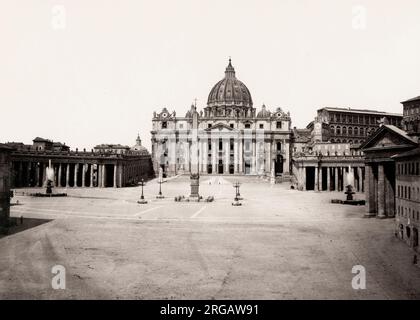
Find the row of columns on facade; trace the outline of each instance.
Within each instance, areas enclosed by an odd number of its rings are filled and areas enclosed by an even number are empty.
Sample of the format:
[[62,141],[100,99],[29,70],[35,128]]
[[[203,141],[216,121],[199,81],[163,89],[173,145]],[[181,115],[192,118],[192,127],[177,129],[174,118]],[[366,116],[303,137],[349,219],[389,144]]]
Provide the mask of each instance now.
[[[317,191],[345,191],[346,183],[347,182],[345,176],[349,171],[349,170],[353,170],[353,175],[354,179],[351,183],[354,191],[359,192],[364,192],[365,176],[363,167],[330,167],[319,166],[313,167],[315,172],[314,183],[314,190]],[[306,176],[306,167],[301,167],[297,169],[300,170],[299,174],[302,178],[303,184],[302,189],[306,190],[307,177]],[[326,172],[325,179],[326,177],[326,189],[324,190],[323,185],[324,185],[323,181],[324,177],[323,170],[324,168]]]
[[[251,173],[270,172],[274,165],[275,160],[273,157],[277,151],[275,148],[273,143],[264,141],[264,147],[262,151],[257,146],[256,141],[252,141],[251,150],[244,150],[244,142],[242,139],[234,140],[234,147],[232,151],[230,148],[230,140],[224,139],[223,143],[224,145],[223,150],[219,150],[219,139],[213,139],[211,143],[211,150],[208,150],[208,142],[204,143],[198,143],[199,157],[199,171],[207,174],[208,164],[211,164],[212,168],[212,173],[218,174],[219,160],[222,160],[224,168],[224,173],[229,173],[231,164],[234,164],[234,174],[243,173],[247,157],[249,160],[250,169]],[[189,170],[190,158],[190,151],[184,153],[185,157],[183,163],[177,165],[176,169],[179,170],[183,165],[185,170]],[[176,148],[170,148],[169,147],[170,153],[172,149],[173,154],[171,154],[172,158],[175,159]],[[284,163],[288,164],[288,155],[286,151],[285,155]],[[156,154],[159,162],[160,153],[158,151]],[[283,171],[288,172],[289,168],[284,168]],[[209,151],[211,151],[211,158],[208,157]],[[232,153],[234,158],[231,162],[231,157]],[[176,171],[173,167],[170,171]]]
[[[54,171],[54,178],[53,185],[59,187],[105,187],[107,170],[105,164],[72,163],[60,163],[56,164],[52,164]],[[15,186],[18,187],[35,187],[46,186],[47,180],[46,170],[49,164],[45,163],[39,163],[18,161],[18,165]],[[121,185],[118,181],[118,168],[117,164],[113,164],[113,174],[112,187],[116,187]],[[26,169],[24,169],[24,164],[28,165]],[[71,171],[73,172],[71,177]]]

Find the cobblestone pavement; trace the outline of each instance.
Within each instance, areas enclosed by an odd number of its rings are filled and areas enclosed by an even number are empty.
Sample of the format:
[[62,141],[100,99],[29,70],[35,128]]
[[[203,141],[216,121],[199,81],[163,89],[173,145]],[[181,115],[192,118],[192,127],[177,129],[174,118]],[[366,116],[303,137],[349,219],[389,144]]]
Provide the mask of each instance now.
[[[0,299],[25,299],[29,298],[52,299],[97,299],[101,298],[120,299],[333,299],[420,299],[420,269],[412,264],[413,251],[394,237],[393,220],[363,219],[364,206],[346,206],[329,203],[332,198],[345,198],[343,193],[307,192],[292,190],[288,184],[271,185],[264,180],[247,177],[201,176],[200,192],[204,197],[212,195],[216,200],[211,203],[179,203],[174,201],[175,196],[189,194],[189,177],[180,176],[163,183],[162,189],[165,199],[155,199],[159,189],[156,180],[149,181],[144,190],[148,205],[137,204],[141,188],[99,189],[94,188],[58,189],[68,193],[68,198],[34,198],[18,194],[34,191],[20,188],[13,202],[20,201],[11,210],[12,216],[51,221],[0,239]],[[51,267],[62,264],[66,270],[66,290],[53,290]],[[357,264],[366,268],[366,290],[352,290],[352,268]],[[244,199],[241,207],[232,207],[235,190],[232,183],[236,181],[241,182],[240,192]],[[358,198],[363,199],[363,194],[356,194]]]

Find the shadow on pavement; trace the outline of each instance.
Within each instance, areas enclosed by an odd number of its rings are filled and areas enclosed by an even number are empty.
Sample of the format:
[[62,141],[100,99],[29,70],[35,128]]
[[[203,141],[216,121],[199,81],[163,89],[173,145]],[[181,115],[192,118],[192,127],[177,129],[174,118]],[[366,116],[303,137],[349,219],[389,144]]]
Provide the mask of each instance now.
[[0,239],[1,239],[10,235],[18,233],[24,231],[28,229],[33,228],[48,222],[52,221],[52,219],[43,219],[29,218],[11,217],[10,220],[11,220],[10,227],[6,228],[2,228],[0,231]]

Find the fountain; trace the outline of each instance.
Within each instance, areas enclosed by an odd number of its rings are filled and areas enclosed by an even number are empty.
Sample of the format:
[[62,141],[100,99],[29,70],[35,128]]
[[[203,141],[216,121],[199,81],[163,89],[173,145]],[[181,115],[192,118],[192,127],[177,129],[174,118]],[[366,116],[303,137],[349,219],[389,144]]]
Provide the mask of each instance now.
[[365,200],[355,200],[353,196],[355,193],[353,189],[354,179],[354,174],[352,171],[350,166],[349,165],[348,171],[345,176],[345,187],[346,191],[344,192],[346,195],[346,200],[335,199],[331,200],[332,203],[336,203],[350,205],[365,205]]
[[349,171],[346,175],[346,189],[345,193],[347,196],[346,201],[353,201],[354,199],[352,195],[356,193],[353,191],[354,178],[354,175],[350,167],[349,166]]
[[46,169],[46,189],[45,193],[37,193],[31,194],[32,196],[39,197],[64,197],[68,195],[65,193],[53,193],[52,191],[53,187],[54,175],[54,170],[51,163],[51,160],[49,160],[49,164],[47,168]]

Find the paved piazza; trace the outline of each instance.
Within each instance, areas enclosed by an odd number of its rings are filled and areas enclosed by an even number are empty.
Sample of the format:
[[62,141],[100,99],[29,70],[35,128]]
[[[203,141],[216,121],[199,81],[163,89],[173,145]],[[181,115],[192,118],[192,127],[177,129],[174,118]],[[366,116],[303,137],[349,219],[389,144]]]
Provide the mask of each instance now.
[[[138,205],[141,188],[68,189],[68,198],[34,198],[18,195],[12,200],[21,203],[11,208],[11,216],[18,217],[47,219],[51,221],[0,239],[0,299],[27,298],[54,299],[107,299],[348,299],[420,299],[420,269],[412,264],[413,252],[404,244],[395,238],[393,232],[393,220],[363,219],[364,207],[344,206],[329,203],[332,198],[344,198],[342,193],[303,192],[292,190],[288,184],[272,185],[258,178],[201,176],[200,192],[203,196],[214,195],[214,203],[175,203],[173,197],[189,193],[189,177],[179,176],[169,180],[161,186],[166,199],[156,200],[158,185],[156,180],[149,181],[145,188],[146,205]],[[62,264],[66,269],[66,290],[51,289],[51,267]],[[366,290],[353,290],[351,285],[353,265],[363,265],[366,269]],[[237,180],[241,182],[242,207],[231,207],[235,190],[231,183]]]

